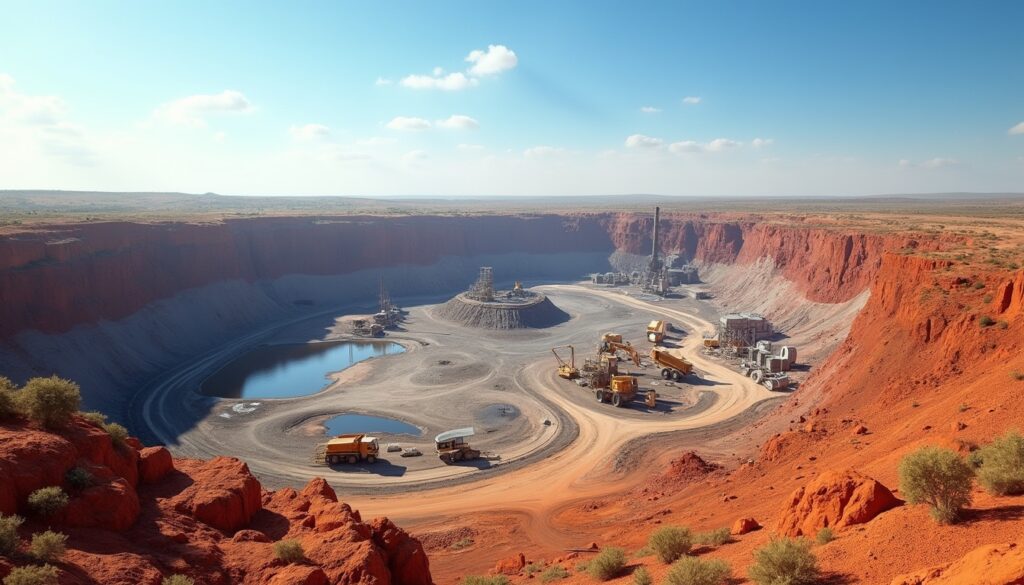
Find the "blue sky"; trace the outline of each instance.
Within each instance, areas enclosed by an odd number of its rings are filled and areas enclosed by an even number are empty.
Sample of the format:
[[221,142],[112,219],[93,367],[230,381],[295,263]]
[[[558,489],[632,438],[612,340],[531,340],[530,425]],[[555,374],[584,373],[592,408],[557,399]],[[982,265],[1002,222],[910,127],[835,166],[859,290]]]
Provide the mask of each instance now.
[[1024,2],[807,2],[533,2],[501,3],[411,2],[0,2],[0,171],[0,188],[212,191],[231,194],[439,195],[649,193],[692,195],[826,195],[950,191],[1023,191],[1024,179]]

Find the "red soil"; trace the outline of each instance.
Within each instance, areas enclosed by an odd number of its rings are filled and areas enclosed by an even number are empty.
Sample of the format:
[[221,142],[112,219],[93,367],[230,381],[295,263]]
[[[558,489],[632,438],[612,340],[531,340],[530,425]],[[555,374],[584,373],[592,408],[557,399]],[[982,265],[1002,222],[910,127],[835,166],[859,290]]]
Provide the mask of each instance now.
[[[428,561],[420,543],[384,517],[365,523],[357,512],[340,502],[324,480],[314,480],[300,492],[290,489],[269,492],[262,489],[243,462],[222,456],[208,461],[172,460],[165,449],[114,445],[106,432],[77,417],[67,430],[56,434],[19,420],[0,423],[0,513],[20,513],[30,519],[21,529],[22,547],[31,534],[51,527],[68,535],[68,552],[58,565],[62,584],[158,585],[165,575],[186,574],[200,584],[328,583],[429,585],[432,581]],[[26,501],[32,490],[51,485],[62,485],[71,496],[69,506],[47,520],[32,515]],[[306,560],[289,565],[275,558],[272,542],[293,538],[302,544]],[[94,485],[77,489],[66,484],[65,475],[75,465],[90,470]],[[28,559],[24,554],[0,559],[0,578]]]

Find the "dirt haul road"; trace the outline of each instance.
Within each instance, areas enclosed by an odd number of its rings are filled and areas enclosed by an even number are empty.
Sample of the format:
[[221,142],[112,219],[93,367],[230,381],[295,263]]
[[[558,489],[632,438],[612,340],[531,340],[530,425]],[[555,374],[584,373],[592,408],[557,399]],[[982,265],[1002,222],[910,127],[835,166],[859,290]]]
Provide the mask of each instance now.
[[[691,334],[684,339],[680,352],[704,372],[704,378],[717,384],[713,387],[719,398],[712,407],[691,417],[664,421],[623,417],[620,410],[611,408],[596,410],[581,407],[562,392],[553,391],[548,394],[550,400],[574,420],[579,430],[578,438],[567,448],[537,463],[505,475],[484,479],[462,486],[458,490],[440,489],[408,495],[345,498],[367,516],[386,514],[409,526],[430,522],[437,523],[444,518],[472,512],[503,512],[523,516],[528,531],[536,538],[549,544],[575,544],[548,522],[558,510],[575,501],[621,492],[630,486],[620,478],[609,478],[610,463],[621,447],[630,440],[655,433],[709,427],[738,416],[757,403],[778,396],[724,365],[705,358],[700,350],[703,342],[701,335]],[[659,306],[618,293],[573,285],[552,285],[540,288],[552,293],[563,291],[584,292],[634,307],[655,311],[674,323],[686,324],[692,332],[713,330],[712,324],[693,314]],[[532,385],[549,388],[570,383],[556,377],[547,362],[528,369],[525,373]]]

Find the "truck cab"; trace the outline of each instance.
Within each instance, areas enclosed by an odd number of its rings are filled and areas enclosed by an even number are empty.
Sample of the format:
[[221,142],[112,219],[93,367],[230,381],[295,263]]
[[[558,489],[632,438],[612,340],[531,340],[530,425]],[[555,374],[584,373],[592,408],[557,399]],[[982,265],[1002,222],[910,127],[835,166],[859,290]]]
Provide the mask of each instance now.
[[656,344],[660,344],[664,340],[666,328],[669,327],[667,323],[661,320],[654,320],[649,323],[647,327],[647,336],[649,341]]

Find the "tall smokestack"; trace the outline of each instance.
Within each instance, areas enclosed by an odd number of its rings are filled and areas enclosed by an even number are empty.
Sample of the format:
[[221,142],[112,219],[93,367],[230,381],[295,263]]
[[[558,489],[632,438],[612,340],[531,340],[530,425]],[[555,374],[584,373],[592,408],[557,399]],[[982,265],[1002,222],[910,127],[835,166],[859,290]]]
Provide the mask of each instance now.
[[652,246],[651,263],[652,269],[656,269],[660,267],[659,260],[659,253],[658,234],[660,218],[660,207],[655,207],[655,214],[652,241]]

